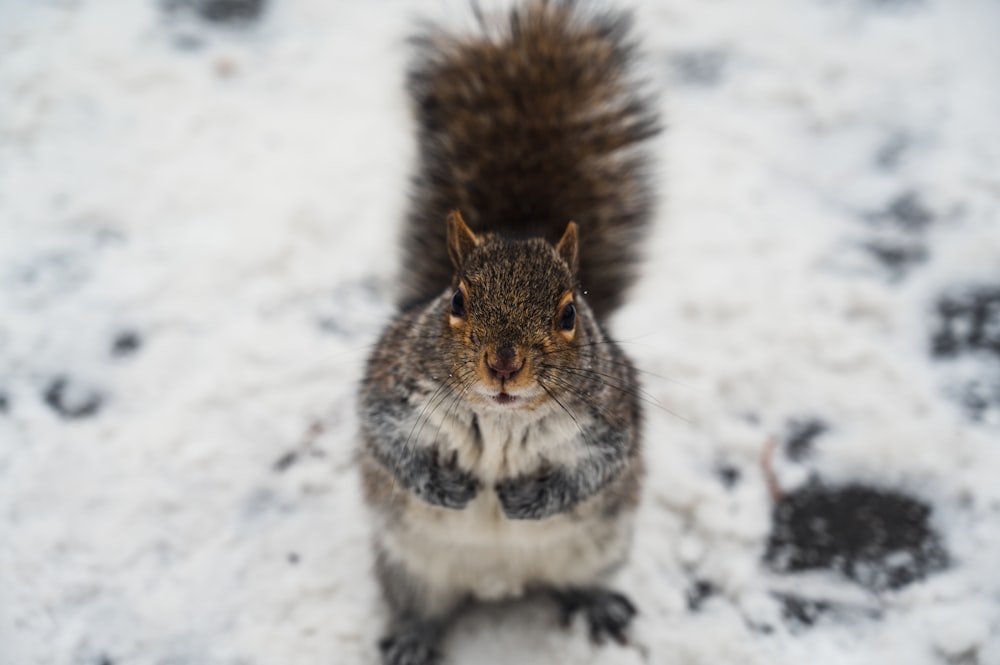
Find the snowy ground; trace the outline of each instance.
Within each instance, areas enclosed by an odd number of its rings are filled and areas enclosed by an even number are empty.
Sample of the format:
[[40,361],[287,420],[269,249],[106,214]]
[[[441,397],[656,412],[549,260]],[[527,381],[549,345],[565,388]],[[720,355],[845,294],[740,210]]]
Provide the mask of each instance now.
[[[413,17],[468,17],[465,2],[348,2],[273,0],[260,18],[235,26],[200,19],[183,1],[5,0],[0,5],[0,664],[154,665],[368,663],[381,622],[351,454],[355,439],[354,388],[367,347],[389,315],[397,229],[414,146],[401,85]],[[448,640],[449,663],[996,665],[1000,662],[1000,63],[1000,5],[990,0],[652,0],[636,3],[651,79],[661,88],[670,130],[659,145],[663,202],[643,281],[613,330],[648,373],[648,483],[633,558],[619,581],[642,609],[631,647],[590,648],[581,626],[561,632],[552,607],[531,603],[473,611]],[[828,487],[859,482],[926,502],[949,564],[898,590],[859,584],[836,572],[781,573],[764,561],[774,504],[759,460],[773,437],[773,468],[786,493],[817,477]]]

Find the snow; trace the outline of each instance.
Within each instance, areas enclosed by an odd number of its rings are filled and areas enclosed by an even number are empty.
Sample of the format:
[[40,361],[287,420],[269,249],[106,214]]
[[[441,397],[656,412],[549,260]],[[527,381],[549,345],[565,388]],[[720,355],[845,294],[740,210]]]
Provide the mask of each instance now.
[[[372,663],[383,614],[370,573],[368,534],[353,463],[355,386],[369,345],[390,315],[397,237],[414,146],[402,83],[409,33],[420,15],[468,26],[465,2],[330,3],[319,0],[273,0],[257,22],[224,27],[151,1],[9,0],[0,5],[0,664]],[[646,373],[648,478],[633,555],[619,582],[642,609],[630,647],[591,647],[582,626],[561,632],[552,608],[538,602],[477,609],[460,619],[446,645],[449,663],[722,664],[1000,663],[1000,395],[975,418],[959,397],[971,381],[1000,386],[1000,358],[982,351],[939,360],[929,354],[939,297],[972,286],[1000,286],[1000,6],[988,0],[647,1],[635,3],[650,81],[661,90],[669,131],[656,144],[662,201],[640,283],[613,329]],[[804,461],[773,455],[774,473],[787,490],[816,474],[828,483],[864,482],[926,500],[953,563],[947,570],[895,591],[873,593],[831,573],[777,575],[762,563],[773,507],[759,459],[768,439],[785,437],[790,422],[812,417],[828,425]],[[783,618],[780,593],[836,603],[809,627]],[[931,218],[922,229],[901,229],[888,211],[909,192]],[[887,267],[866,246],[918,247],[927,258]],[[691,611],[687,597],[700,579],[716,589]],[[133,351],[115,350],[115,339],[131,332],[140,342]],[[720,466],[739,472],[730,488],[720,480]]]

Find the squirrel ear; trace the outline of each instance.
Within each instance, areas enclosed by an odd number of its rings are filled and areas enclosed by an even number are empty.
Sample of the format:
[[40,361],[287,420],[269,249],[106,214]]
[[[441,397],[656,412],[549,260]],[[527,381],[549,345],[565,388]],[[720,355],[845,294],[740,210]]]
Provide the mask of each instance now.
[[466,256],[479,244],[480,240],[469,228],[458,210],[454,210],[447,216],[448,234],[448,252],[455,269],[459,270],[463,264]]
[[577,224],[570,220],[562,237],[556,246],[556,250],[560,256],[567,264],[574,275],[577,273],[578,249]]

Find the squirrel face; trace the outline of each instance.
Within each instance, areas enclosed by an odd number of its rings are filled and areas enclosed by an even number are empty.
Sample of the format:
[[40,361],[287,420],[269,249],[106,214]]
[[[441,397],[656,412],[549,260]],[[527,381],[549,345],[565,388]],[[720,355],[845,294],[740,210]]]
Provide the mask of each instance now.
[[577,318],[579,304],[575,298],[577,251],[576,225],[570,222],[562,239],[555,247],[540,238],[510,240],[491,234],[474,235],[456,210],[448,218],[449,253],[455,266],[454,289],[445,317],[446,356],[452,367],[452,375],[463,384],[466,399],[502,408],[535,408],[562,391],[559,368],[575,368],[581,336]]

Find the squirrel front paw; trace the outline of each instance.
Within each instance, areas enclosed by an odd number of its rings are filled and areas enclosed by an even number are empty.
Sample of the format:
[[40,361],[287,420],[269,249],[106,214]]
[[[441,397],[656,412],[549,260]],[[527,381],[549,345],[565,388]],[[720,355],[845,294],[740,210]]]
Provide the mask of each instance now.
[[556,471],[540,473],[502,481],[495,487],[501,506],[506,516],[511,519],[542,519],[567,510],[576,503],[575,494],[572,483],[565,473]]
[[417,482],[411,488],[415,494],[432,505],[453,509],[462,509],[476,496],[480,485],[478,480],[470,473],[458,467],[457,454],[453,453],[447,460],[443,460],[436,454],[429,455],[425,460],[426,465]]

